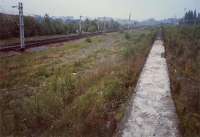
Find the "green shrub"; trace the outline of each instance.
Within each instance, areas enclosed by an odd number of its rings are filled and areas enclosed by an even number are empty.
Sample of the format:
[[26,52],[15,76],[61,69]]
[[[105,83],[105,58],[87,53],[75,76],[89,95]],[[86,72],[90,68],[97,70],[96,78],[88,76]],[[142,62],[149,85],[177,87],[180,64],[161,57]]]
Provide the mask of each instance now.
[[123,55],[126,59],[127,58],[134,56],[136,52],[136,48],[128,45],[129,46],[126,46],[123,50]]
[[103,89],[103,94],[106,100],[107,99],[109,101],[119,98],[120,94],[120,85],[119,81],[114,79],[109,79],[111,80],[107,80],[104,86],[106,87]]
[[86,40],[85,41],[89,43],[93,42],[92,41],[91,38],[86,38]]
[[125,34],[125,38],[128,40],[132,37],[130,35],[127,31]]

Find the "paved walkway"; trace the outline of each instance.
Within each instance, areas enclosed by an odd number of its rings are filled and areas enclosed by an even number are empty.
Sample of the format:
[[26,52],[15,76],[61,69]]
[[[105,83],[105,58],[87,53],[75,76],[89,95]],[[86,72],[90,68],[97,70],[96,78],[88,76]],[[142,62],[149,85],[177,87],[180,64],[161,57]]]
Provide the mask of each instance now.
[[177,120],[177,116],[175,111],[175,107],[170,93],[170,86],[166,60],[164,57],[164,48],[162,40],[156,40],[153,46],[146,63],[144,67],[136,88],[136,95],[134,95],[132,103],[131,110],[126,123],[125,122],[125,127],[122,132],[122,137],[179,137],[178,127]]

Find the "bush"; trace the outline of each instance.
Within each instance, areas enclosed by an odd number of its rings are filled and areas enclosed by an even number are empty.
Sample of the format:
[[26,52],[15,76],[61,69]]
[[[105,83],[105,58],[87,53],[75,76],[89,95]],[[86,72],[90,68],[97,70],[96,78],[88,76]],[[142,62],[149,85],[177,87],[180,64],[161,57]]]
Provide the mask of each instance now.
[[128,40],[132,37],[130,35],[127,31],[125,34],[125,38]]
[[86,38],[86,42],[91,43],[93,41],[89,38]]

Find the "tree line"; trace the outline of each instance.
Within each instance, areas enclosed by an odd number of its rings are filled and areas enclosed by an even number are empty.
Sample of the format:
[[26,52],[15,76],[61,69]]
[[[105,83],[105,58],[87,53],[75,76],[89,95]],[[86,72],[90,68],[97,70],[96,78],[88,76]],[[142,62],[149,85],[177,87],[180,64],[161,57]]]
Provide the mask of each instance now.
[[[80,20],[72,20],[66,21],[62,19],[55,19],[46,14],[44,17],[38,16],[24,16],[25,37],[37,36],[48,35],[53,35],[66,34],[77,33],[79,30],[79,26]],[[11,15],[0,13],[0,39],[5,39],[19,36],[19,16],[17,15]],[[93,32],[107,30],[114,30],[119,29],[119,25],[120,26],[117,22],[113,20],[105,21],[94,19],[95,20],[86,19],[81,22],[82,26],[82,31],[85,32]]]
[[183,24],[191,24],[189,25],[196,24],[200,24],[200,13],[195,10],[193,11],[194,10],[190,10],[186,12],[184,17],[183,18],[180,23]]

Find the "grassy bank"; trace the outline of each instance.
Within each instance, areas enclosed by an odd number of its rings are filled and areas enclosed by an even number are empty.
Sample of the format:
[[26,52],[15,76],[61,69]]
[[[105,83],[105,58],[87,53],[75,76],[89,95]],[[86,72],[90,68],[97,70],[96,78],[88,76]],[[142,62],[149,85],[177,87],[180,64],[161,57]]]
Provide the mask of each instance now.
[[180,125],[184,137],[200,137],[200,26],[179,26],[177,27],[167,27],[164,29],[165,39],[165,44],[167,52],[167,59],[170,73],[172,92],[173,96],[176,106],[178,115],[180,119]]
[[49,48],[45,50],[34,52],[31,50],[23,54],[9,57],[2,57],[0,60],[0,115],[0,131],[2,136],[7,136],[11,135],[16,136],[42,136],[89,137],[108,137],[112,136],[116,129],[119,122],[123,117],[127,102],[130,96],[133,92],[134,85],[136,84],[139,73],[143,65],[153,39],[154,31],[149,29],[143,30],[136,30],[132,32],[114,33],[93,37],[89,39],[83,39],[67,43],[63,43],[59,48],[53,45]]

